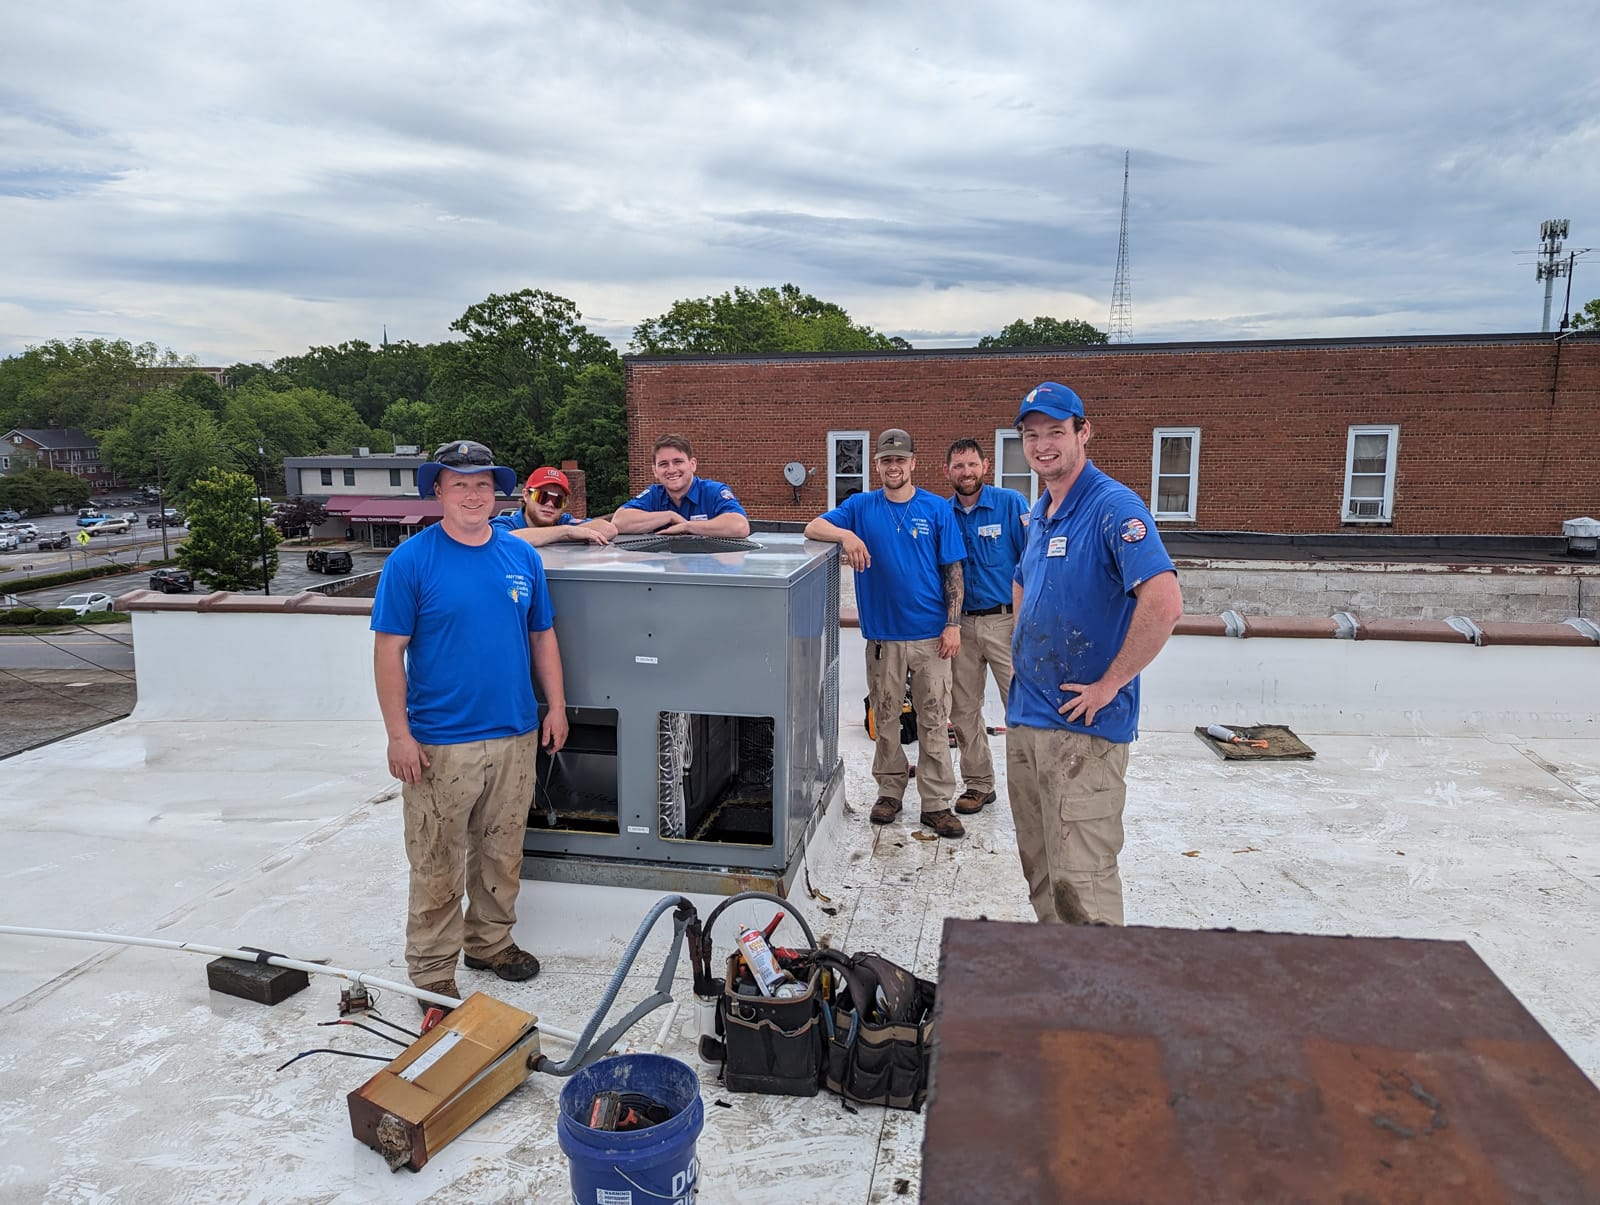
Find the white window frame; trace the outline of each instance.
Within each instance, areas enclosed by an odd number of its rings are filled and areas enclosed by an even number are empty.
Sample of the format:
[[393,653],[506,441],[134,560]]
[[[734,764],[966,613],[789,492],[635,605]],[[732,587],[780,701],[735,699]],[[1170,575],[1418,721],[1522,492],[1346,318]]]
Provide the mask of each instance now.
[[[1153,430],[1150,504],[1151,516],[1158,520],[1179,521],[1195,521],[1197,514],[1198,474],[1201,434],[1200,427],[1158,427]],[[1161,462],[1161,446],[1163,438],[1188,438],[1190,442],[1189,468],[1186,475],[1189,483],[1187,509],[1180,511],[1158,510],[1161,476],[1178,476],[1178,474],[1163,474]]]
[[[842,500],[839,496],[839,476],[836,471],[838,446],[843,443],[859,441],[862,453],[862,470],[859,475],[862,481],[862,492],[866,492],[872,488],[871,476],[872,466],[869,431],[857,430],[853,431],[829,431],[827,437],[828,495],[828,510],[836,508]],[[852,474],[848,478],[853,481],[856,475]]]
[[[1353,425],[1348,429],[1343,498],[1340,510],[1341,522],[1347,524],[1371,524],[1386,525],[1392,523],[1398,442],[1400,427],[1396,424],[1369,424],[1365,425]],[[1357,500],[1352,497],[1354,470],[1354,449],[1358,437],[1363,435],[1385,435],[1387,439],[1381,515],[1368,513],[1370,499],[1362,498],[1363,513],[1358,515],[1351,512]]]
[[342,482],[344,487],[349,488],[354,488],[357,483],[357,472],[355,468],[351,467],[346,467],[342,469]]
[[[1021,433],[1013,427],[995,429],[993,474],[995,486],[1013,489],[1027,497],[1030,505],[1037,502],[1039,491],[1038,475],[1029,468],[1028,473],[1028,485],[1026,489],[1018,489],[1017,484],[1007,484],[1007,475],[1003,471],[1005,459],[1005,446],[1007,442],[1015,442],[1020,454],[1021,446]],[[1018,481],[1019,475],[1011,473],[1010,477],[1013,482]]]

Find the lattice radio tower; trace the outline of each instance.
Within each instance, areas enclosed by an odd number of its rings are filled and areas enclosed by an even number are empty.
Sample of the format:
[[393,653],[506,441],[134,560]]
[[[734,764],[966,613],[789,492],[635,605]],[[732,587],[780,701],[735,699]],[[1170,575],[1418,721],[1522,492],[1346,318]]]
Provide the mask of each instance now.
[[1131,340],[1131,302],[1129,282],[1128,241],[1129,169],[1129,153],[1125,151],[1124,180],[1117,258],[1109,320],[1109,343],[1127,342]]

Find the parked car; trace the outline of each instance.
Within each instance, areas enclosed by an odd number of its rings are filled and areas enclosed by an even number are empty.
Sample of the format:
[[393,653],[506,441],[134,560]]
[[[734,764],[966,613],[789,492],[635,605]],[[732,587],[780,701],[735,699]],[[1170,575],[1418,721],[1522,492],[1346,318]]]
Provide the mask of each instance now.
[[124,518],[106,518],[94,524],[87,529],[91,536],[118,534],[127,534],[130,530],[130,523]]
[[140,517],[138,513],[134,511],[128,511],[120,515],[121,519],[131,524],[136,523]]
[[21,514],[15,510],[11,509],[0,510],[0,522],[17,522],[22,518]]
[[15,594],[0,594],[0,611],[6,611],[15,609],[23,606]]
[[312,549],[306,553],[306,566],[308,570],[330,574],[342,574],[351,572],[353,568],[353,561],[349,552],[340,550]]
[[14,551],[19,549],[21,545],[18,536],[11,532],[0,532],[0,551]]
[[76,523],[78,527],[87,528],[105,520],[106,516],[99,509],[89,508],[83,508],[78,511]]
[[64,531],[59,533],[47,533],[37,538],[37,546],[40,550],[49,549],[69,549],[73,540],[71,534]]
[[110,612],[113,608],[113,599],[105,593],[94,592],[76,594],[69,596],[56,605],[58,609],[71,609],[80,617],[90,612]]
[[158,590],[164,593],[181,592],[187,593],[193,590],[193,579],[189,572],[181,569],[168,567],[156,569],[150,576],[149,589]]

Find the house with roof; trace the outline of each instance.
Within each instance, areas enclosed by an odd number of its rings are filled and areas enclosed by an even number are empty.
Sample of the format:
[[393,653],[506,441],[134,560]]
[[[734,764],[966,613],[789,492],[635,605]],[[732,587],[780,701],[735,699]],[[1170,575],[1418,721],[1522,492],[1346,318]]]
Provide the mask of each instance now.
[[78,428],[13,428],[0,437],[0,476],[31,467],[39,467],[67,473],[87,480],[93,490],[111,489],[121,484],[112,472],[102,464],[98,441]]

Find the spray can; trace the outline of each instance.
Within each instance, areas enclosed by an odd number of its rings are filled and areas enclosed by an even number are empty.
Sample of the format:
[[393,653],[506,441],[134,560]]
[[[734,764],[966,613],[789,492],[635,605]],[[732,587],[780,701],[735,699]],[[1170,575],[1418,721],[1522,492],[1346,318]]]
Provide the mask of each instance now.
[[777,986],[793,977],[778,966],[769,946],[760,931],[741,924],[736,940],[741,955],[749,968],[762,995],[772,997]]
[[1226,742],[1234,741],[1236,735],[1234,731],[1219,723],[1211,723],[1206,730],[1207,734],[1215,739]]

